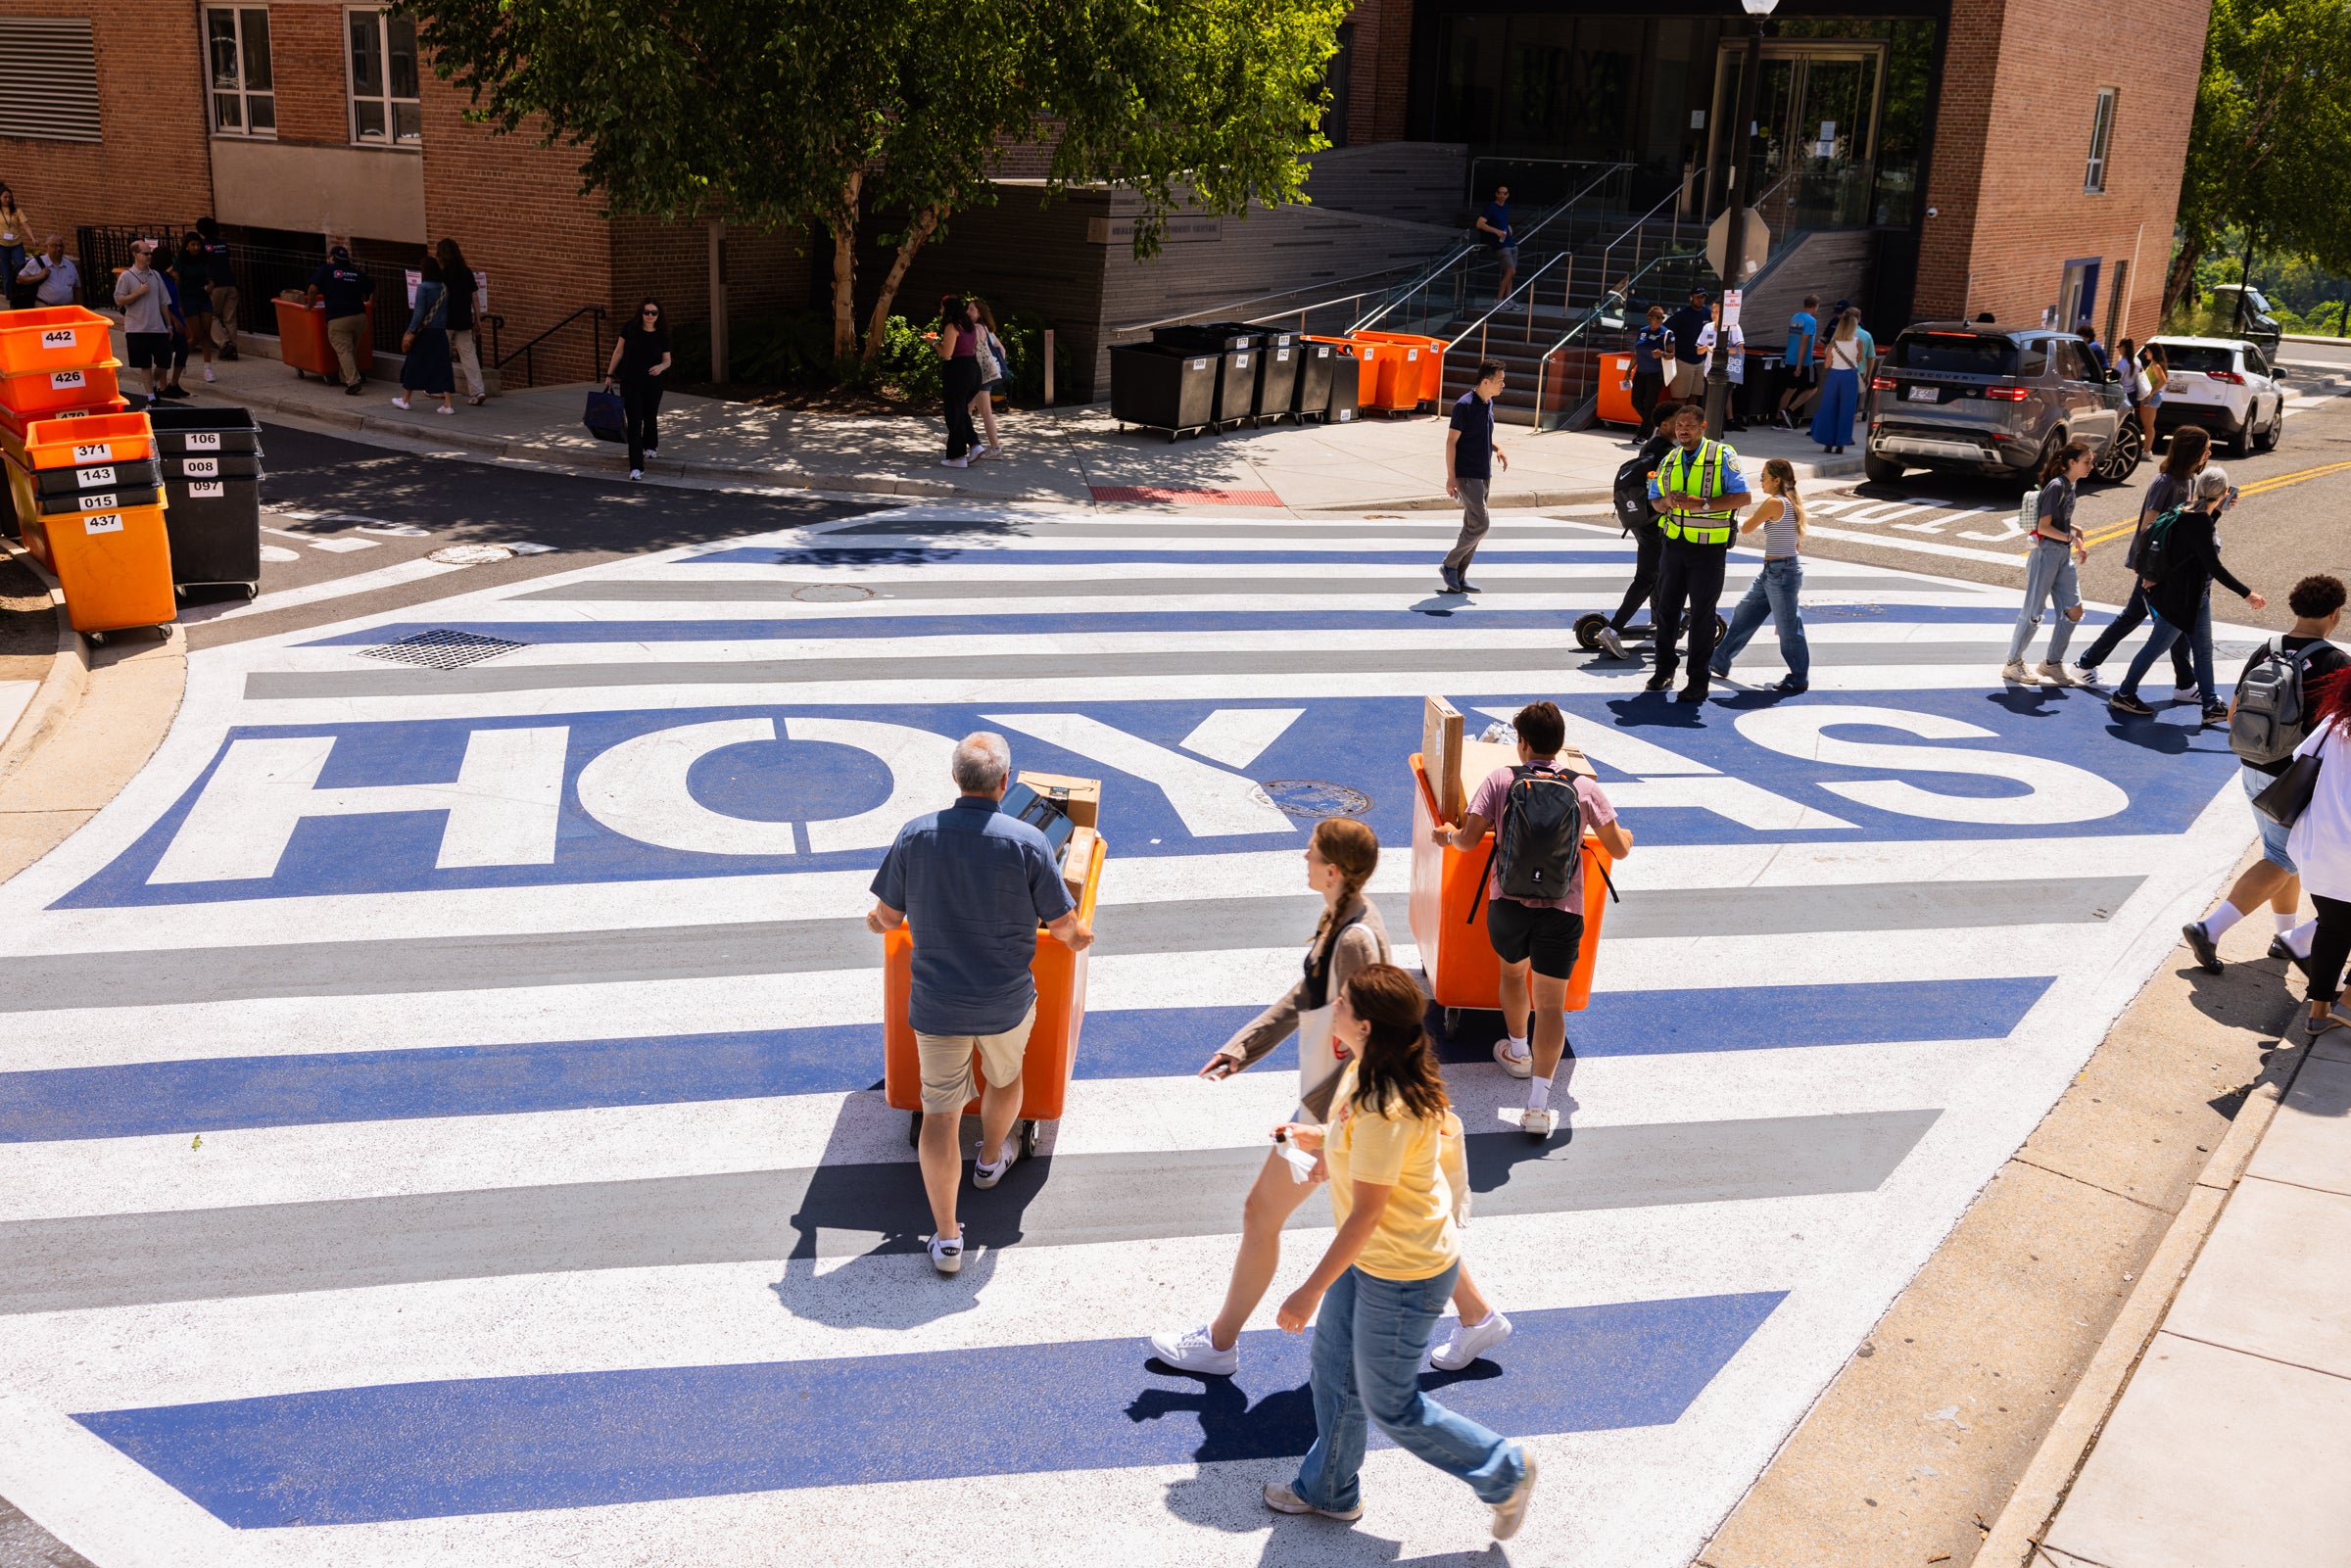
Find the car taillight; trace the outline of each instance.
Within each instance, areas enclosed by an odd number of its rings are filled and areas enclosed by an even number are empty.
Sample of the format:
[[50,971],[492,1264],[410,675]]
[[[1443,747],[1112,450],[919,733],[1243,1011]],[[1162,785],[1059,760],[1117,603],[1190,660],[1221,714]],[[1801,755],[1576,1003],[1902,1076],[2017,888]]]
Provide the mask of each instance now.
[[2232,370],[2210,370],[2205,373],[2211,379],[2228,384],[2238,385],[2245,385],[2245,376]]
[[2022,387],[1993,387],[1985,390],[1984,395],[1988,399],[2017,403],[2025,402],[2030,395],[2029,389]]
[[1890,391],[1895,389],[1895,383],[1893,378],[1885,376],[1876,376],[1872,382],[1872,390],[1881,391]]

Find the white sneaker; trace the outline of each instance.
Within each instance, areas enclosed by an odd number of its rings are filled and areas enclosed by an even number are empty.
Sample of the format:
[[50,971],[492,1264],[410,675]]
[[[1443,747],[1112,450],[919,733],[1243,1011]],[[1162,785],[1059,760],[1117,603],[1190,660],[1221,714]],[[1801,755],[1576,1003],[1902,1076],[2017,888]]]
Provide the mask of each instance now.
[[2200,692],[2196,687],[2176,687],[2172,692],[2173,700],[2180,702],[2197,702],[2200,698]]
[[390,400],[395,407],[405,410],[410,409],[410,402],[398,396]]
[[1555,1108],[1547,1107],[1539,1110],[1529,1108],[1522,1112],[1520,1117],[1521,1128],[1530,1136],[1539,1139],[1548,1139],[1557,1130],[1558,1113]]
[[960,1237],[953,1239],[942,1239],[935,1235],[929,1242],[929,1252],[931,1259],[937,1272],[943,1275],[952,1275],[959,1272],[963,1256],[963,1243]]
[[939,465],[951,468],[968,468],[970,459],[967,455],[959,457],[942,458]]
[[2011,659],[2002,667],[2001,676],[2004,681],[2017,684],[2032,684],[2032,679],[2021,659]]
[[1022,1139],[1018,1126],[1007,1133],[1000,1148],[999,1159],[995,1164],[981,1163],[976,1156],[973,1180],[975,1187],[982,1189],[991,1188],[999,1183],[1018,1160],[1022,1151]]
[[1493,1310],[1484,1322],[1474,1326],[1464,1325],[1456,1318],[1451,1336],[1431,1350],[1428,1358],[1431,1365],[1440,1370],[1453,1371],[1463,1369],[1485,1353],[1505,1343],[1512,1333],[1511,1321],[1499,1310]]
[[203,373],[204,382],[210,383],[215,382],[216,378],[213,366],[209,363],[204,366]]
[[1178,1370],[1202,1375],[1233,1376],[1238,1370],[1237,1341],[1234,1348],[1220,1350],[1213,1345],[1210,1326],[1205,1325],[1180,1335],[1155,1334],[1149,1337],[1149,1343],[1158,1359]]
[[999,444],[989,446],[985,450],[985,454],[990,457],[1001,458],[1004,453],[1004,448]]
[[1317,1514],[1350,1523],[1361,1518],[1363,1510],[1360,1504],[1349,1510],[1322,1509],[1309,1503],[1295,1494],[1287,1484],[1269,1482],[1263,1486],[1263,1497],[1268,1506],[1282,1513],[1296,1515]]
[[1510,1042],[1507,1037],[1497,1041],[1494,1050],[1495,1059],[1508,1074],[1515,1078],[1526,1079],[1531,1077],[1532,1068],[1531,1055],[1513,1055],[1510,1050]]
[[1497,1541],[1507,1541],[1513,1537],[1522,1526],[1537,1478],[1537,1463],[1530,1455],[1525,1461],[1525,1470],[1520,1482],[1503,1502],[1493,1505],[1492,1536]]
[[629,471],[629,480],[636,481],[641,480],[643,476],[641,470],[633,468]]
[[2072,684],[2068,671],[2062,664],[2052,661],[2043,661],[2036,668],[2036,674],[2045,684],[2063,687]]
[[2100,683],[2100,679],[2094,667],[2084,666],[2077,663],[2066,667],[2066,677],[2069,684],[2086,688],[2096,688]]
[[1612,626],[1603,625],[1595,635],[1601,649],[1612,658],[1622,660],[1629,657],[1619,635]]

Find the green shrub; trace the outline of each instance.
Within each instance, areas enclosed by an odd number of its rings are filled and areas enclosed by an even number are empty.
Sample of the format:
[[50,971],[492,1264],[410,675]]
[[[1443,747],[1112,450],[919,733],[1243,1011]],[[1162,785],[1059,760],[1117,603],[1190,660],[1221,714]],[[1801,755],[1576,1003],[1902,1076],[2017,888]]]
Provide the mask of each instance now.
[[[828,311],[809,310],[744,317],[731,322],[730,368],[734,380],[744,384],[819,388],[843,385],[889,392],[912,403],[934,403],[942,396],[942,377],[934,340],[939,324],[936,316],[918,324],[899,314],[887,318],[883,348],[871,367],[858,358],[836,364],[832,351],[832,320]],[[1043,401],[1043,321],[1016,314],[1001,319],[998,333],[1005,346],[1012,402],[1033,404]],[[710,371],[707,322],[682,326],[673,337],[676,380],[690,383],[708,382]],[[1069,385],[1072,357],[1067,344],[1056,341],[1056,388]]]

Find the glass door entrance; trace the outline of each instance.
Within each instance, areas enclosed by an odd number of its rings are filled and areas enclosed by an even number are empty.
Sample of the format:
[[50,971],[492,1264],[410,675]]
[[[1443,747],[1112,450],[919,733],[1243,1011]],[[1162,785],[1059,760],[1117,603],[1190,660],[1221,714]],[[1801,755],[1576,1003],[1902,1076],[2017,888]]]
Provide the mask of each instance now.
[[[1760,211],[1776,238],[1799,228],[1860,226],[1873,222],[1872,196],[1885,70],[1886,46],[1869,42],[1808,43],[1767,40],[1763,46],[1754,121],[1747,128],[1743,199]],[[1736,113],[1745,59],[1744,42],[1725,41],[1718,55],[1709,167],[1739,154],[1729,125]]]

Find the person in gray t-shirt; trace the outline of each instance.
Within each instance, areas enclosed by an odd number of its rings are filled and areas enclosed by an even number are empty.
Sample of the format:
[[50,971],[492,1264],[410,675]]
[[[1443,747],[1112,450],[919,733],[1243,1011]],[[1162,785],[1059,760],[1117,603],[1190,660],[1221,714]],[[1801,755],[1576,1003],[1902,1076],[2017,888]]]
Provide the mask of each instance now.
[[118,277],[114,294],[115,304],[123,311],[127,361],[132,369],[145,369],[150,403],[159,396],[161,378],[169,368],[171,325],[168,295],[163,274],[152,265],[156,243],[141,239],[132,245],[132,264]]

